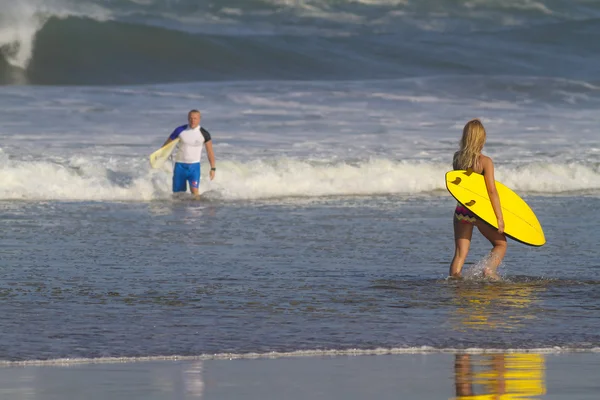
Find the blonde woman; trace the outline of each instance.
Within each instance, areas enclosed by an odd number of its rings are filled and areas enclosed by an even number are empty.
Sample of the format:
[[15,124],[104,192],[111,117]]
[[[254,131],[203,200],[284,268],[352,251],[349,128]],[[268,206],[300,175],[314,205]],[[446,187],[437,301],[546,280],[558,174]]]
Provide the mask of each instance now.
[[506,236],[504,234],[504,223],[500,201],[495,184],[493,160],[481,153],[486,140],[486,132],[480,120],[475,119],[470,121],[465,125],[460,143],[460,149],[454,154],[453,165],[454,170],[465,170],[470,169],[484,176],[486,187],[498,224],[498,229],[480,220],[464,206],[459,203],[456,207],[453,220],[455,243],[455,253],[450,268],[450,277],[460,277],[463,266],[469,250],[474,226],[489,240],[493,247],[487,260],[487,264],[484,268],[484,276],[494,279],[500,279],[496,271],[506,252],[507,246]]

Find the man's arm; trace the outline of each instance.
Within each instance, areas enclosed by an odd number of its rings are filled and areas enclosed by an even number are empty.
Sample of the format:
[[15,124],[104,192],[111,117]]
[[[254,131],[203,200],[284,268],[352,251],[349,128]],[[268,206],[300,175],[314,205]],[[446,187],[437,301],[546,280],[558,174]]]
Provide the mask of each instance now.
[[204,138],[205,142],[205,146],[207,153],[208,158],[211,166],[210,175],[210,179],[213,180],[215,175],[216,169],[216,164],[215,157],[212,144],[212,139],[210,133],[205,129],[201,127],[200,130]]
[[205,146],[207,153],[208,158],[211,166],[210,175],[210,179],[213,180],[215,176],[216,168],[216,162],[212,144],[212,140],[205,142]]
[[187,125],[183,125],[178,127],[169,135],[169,136],[162,146],[163,147],[177,138],[181,132],[187,128]]

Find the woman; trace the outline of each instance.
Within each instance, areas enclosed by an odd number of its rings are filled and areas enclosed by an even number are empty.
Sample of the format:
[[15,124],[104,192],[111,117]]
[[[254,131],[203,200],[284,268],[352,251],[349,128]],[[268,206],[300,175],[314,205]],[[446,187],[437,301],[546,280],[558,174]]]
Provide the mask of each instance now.
[[486,141],[486,132],[480,120],[475,119],[470,121],[465,125],[460,143],[460,149],[454,154],[453,165],[454,170],[463,170],[472,169],[475,173],[483,174],[487,190],[498,224],[498,230],[480,220],[462,204],[457,205],[453,219],[455,243],[455,253],[450,268],[450,277],[460,277],[463,266],[469,250],[474,226],[491,242],[493,248],[487,260],[487,264],[484,269],[484,276],[494,279],[500,279],[496,271],[506,252],[507,242],[504,233],[504,223],[500,201],[495,184],[493,160],[489,157],[480,154]]

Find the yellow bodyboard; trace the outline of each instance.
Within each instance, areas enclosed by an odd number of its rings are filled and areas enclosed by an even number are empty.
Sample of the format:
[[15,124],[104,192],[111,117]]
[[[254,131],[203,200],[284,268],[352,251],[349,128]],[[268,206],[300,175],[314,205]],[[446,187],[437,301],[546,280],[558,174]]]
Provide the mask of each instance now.
[[[509,188],[496,180],[496,188],[498,192],[503,213],[505,228],[505,234],[515,240],[531,246],[542,246],[546,242],[543,230],[535,214],[525,201]],[[497,228],[497,220],[488,194],[483,175],[473,172],[460,170],[446,172],[446,186],[451,195],[483,221]]]
[[170,156],[180,139],[177,138],[159,149],[150,155],[150,164],[152,168],[160,168]]

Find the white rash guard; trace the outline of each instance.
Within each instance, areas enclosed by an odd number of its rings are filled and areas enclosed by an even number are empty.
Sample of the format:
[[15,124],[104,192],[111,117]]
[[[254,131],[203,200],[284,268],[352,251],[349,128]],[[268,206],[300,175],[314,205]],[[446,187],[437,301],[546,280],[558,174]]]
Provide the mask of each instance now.
[[205,143],[211,140],[211,137],[208,131],[201,127],[191,128],[187,125],[183,125],[178,127],[177,127],[169,137],[171,140],[175,140],[176,138],[180,138],[179,148],[175,158],[175,162],[190,164],[200,162],[202,152],[202,148]]

